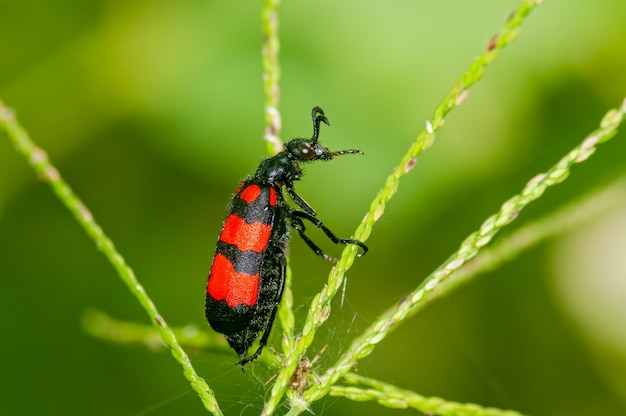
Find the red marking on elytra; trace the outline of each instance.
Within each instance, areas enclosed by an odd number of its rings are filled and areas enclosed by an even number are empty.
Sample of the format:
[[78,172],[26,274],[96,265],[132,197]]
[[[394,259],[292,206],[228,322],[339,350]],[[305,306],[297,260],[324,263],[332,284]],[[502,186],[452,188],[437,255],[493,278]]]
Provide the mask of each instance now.
[[260,274],[251,275],[240,273],[235,271],[232,264],[228,258],[223,255],[218,253],[215,257],[211,270],[207,288],[207,293],[216,300],[225,300],[230,308],[242,304],[252,306],[256,304],[259,286]]
[[243,219],[235,214],[230,214],[227,218],[220,236],[220,241],[236,246],[241,251],[251,250],[257,252],[261,252],[266,249],[270,237],[271,229],[271,225],[256,222],[249,224]]
[[270,206],[275,206],[276,204],[276,192],[274,188],[270,188],[270,195],[269,202]]
[[255,201],[259,196],[261,192],[261,188],[257,185],[250,185],[241,193],[240,198],[242,199],[248,203],[251,203]]

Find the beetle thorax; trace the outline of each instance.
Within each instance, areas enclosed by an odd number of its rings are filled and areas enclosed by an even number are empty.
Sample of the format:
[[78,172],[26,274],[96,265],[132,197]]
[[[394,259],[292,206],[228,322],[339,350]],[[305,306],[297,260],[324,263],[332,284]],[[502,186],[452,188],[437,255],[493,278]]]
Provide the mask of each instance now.
[[288,153],[284,151],[261,162],[255,174],[254,177],[270,184],[283,184],[287,182],[292,182],[300,179],[302,172],[297,161],[292,158]]

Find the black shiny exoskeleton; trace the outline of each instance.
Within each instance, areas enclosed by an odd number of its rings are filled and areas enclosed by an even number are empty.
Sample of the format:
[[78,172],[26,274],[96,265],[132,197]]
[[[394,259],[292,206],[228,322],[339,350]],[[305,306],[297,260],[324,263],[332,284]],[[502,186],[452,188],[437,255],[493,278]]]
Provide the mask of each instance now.
[[[330,124],[321,108],[316,107],[312,109],[313,133],[311,139],[297,138],[286,143],[282,152],[261,162],[254,176],[244,180],[231,202],[228,215],[219,237],[207,285],[206,300],[206,316],[209,323],[216,331],[224,334],[230,345],[239,355],[241,366],[257,358],[267,342],[284,287],[286,262],[285,251],[289,237],[289,226],[293,227],[311,249],[327,261],[336,262],[336,258],[329,256],[306,235],[304,219],[321,229],[333,243],[345,245],[354,244],[362,248],[362,256],[369,249],[359,240],[339,238],[316,217],[316,212],[295,192],[293,183],[301,179],[302,171],[299,164],[319,160],[328,160],[344,154],[363,154],[360,150],[331,151],[317,143],[321,123]],[[246,357],[247,352],[262,331],[259,347],[252,355]],[[300,210],[288,206],[282,193],[283,187]]]

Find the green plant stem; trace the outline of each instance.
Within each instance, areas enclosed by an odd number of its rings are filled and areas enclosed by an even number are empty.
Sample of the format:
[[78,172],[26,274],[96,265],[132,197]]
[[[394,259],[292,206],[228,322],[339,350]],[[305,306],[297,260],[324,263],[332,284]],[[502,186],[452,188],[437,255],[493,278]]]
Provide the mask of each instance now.
[[202,378],[196,374],[187,355],[178,343],[172,331],[167,325],[143,287],[136,278],[133,271],[116,249],[112,241],[106,236],[101,228],[95,221],[92,214],[62,178],[57,169],[51,164],[45,151],[35,145],[25,130],[19,123],[15,116],[14,112],[0,101],[0,129],[4,130],[18,152],[25,156],[28,162],[41,179],[50,184],[53,191],[70,211],[89,236],[114,267],[121,279],[125,283],[147,313],[150,319],[174,357],[182,365],[184,375],[200,397],[206,409],[213,413],[218,415],[222,414],[213,392]]
[[265,131],[264,138],[267,143],[267,153],[273,156],[282,150],[282,143],[279,137],[281,126],[281,119],[278,107],[280,95],[279,83],[280,73],[280,68],[278,58],[280,45],[278,35],[278,27],[279,21],[277,11],[280,0],[265,0],[262,12],[263,44],[262,51],[263,80],[265,99]]
[[[280,46],[278,34],[279,19],[277,9],[281,0],[265,0],[262,12],[263,41],[262,52],[263,78],[265,101],[265,131],[264,138],[267,143],[267,151],[269,155],[274,155],[281,151],[283,145],[279,136],[281,127],[281,116],[278,108],[280,95],[279,83],[280,69],[278,58]],[[282,346],[283,354],[287,354],[293,349],[295,318],[293,311],[293,295],[291,287],[292,274],[288,263],[287,267],[286,280],[281,303],[278,312],[278,319],[283,329]]]
[[529,14],[543,0],[524,0],[514,13],[510,15],[501,31],[490,40],[485,51],[474,61],[445,97],[435,110],[433,118],[426,122],[426,127],[418,136],[415,141],[388,177],[384,186],[375,198],[371,205],[368,213],[355,233],[355,238],[364,241],[369,237],[374,224],[383,216],[387,202],[394,196],[398,189],[400,179],[412,170],[416,162],[416,158],[426,149],[432,145],[438,130],[444,126],[445,118],[451,110],[465,102],[469,94],[469,88],[481,79],[488,65],[498,56],[502,49],[512,42],[518,35],[524,20]]
[[[161,349],[167,347],[163,342],[159,332],[154,326],[137,322],[122,321],[114,318],[101,311],[93,309],[85,312],[82,318],[83,327],[87,333],[99,339],[120,344],[141,344],[153,350]],[[222,334],[212,331],[200,330],[196,325],[190,324],[183,327],[170,327],[174,333],[179,344],[190,350],[200,350],[232,357],[232,349],[228,344]],[[272,354],[262,354],[257,361],[264,363],[268,368],[276,366],[277,360]]]
[[[470,87],[481,79],[487,66],[497,57],[501,50],[517,37],[522,23],[529,13],[539,4],[541,0],[524,0],[514,13],[510,15],[501,31],[490,40],[485,51],[476,59],[435,110],[433,118],[426,122],[426,128],[420,134],[388,178],[385,184],[372,203],[368,212],[355,232],[354,238],[365,242],[371,233],[374,224],[382,217],[387,203],[396,194],[399,184],[399,180],[414,167],[418,155],[432,144],[436,133],[444,124],[445,118],[450,111],[461,104],[467,99]],[[354,246],[348,246],[344,250],[337,266],[332,269],[327,284],[313,300],[303,328],[301,337],[297,340],[292,354],[286,357],[285,365],[277,377],[268,400],[262,414],[267,415],[273,413],[288,386],[289,380],[300,360],[313,341],[316,330],[322,325],[329,316],[332,300],[341,286],[346,272],[352,265],[357,251]],[[317,400],[328,392],[328,386],[318,389],[310,389],[299,407],[295,405],[291,414],[296,414],[306,409],[308,400]],[[345,375],[352,363],[342,370]]]
[[[581,144],[572,150],[548,171],[531,179],[520,193],[504,203],[499,212],[491,216],[481,225],[479,229],[466,238],[457,252],[425,279],[420,286],[394,306],[381,315],[364,333],[353,341],[334,367],[330,368],[320,379],[319,384],[314,385],[304,393],[302,403],[306,404],[319,399],[328,393],[331,387],[361,359],[369,355],[374,349],[376,345],[401,323],[432,302],[431,294],[465,263],[477,255],[478,251],[492,240],[496,233],[513,221],[528,204],[540,197],[547,188],[559,184],[568,177],[572,166],[588,159],[595,151],[597,145],[606,142],[617,133],[617,129],[623,120],[626,109],[626,99],[620,108],[611,110],[603,118],[598,129],[589,134]],[[305,409],[293,409],[289,414],[293,414]]]
[[295,317],[293,310],[293,293],[291,289],[292,277],[291,269],[288,264],[286,272],[285,286],[283,292],[283,296],[277,313],[279,322],[280,322],[282,330],[282,349],[283,355],[288,355],[292,351],[294,344],[294,339]]
[[549,214],[541,218],[531,222],[516,230],[506,237],[492,246],[483,250],[474,258],[458,270],[451,279],[447,279],[430,295],[432,299],[444,297],[457,288],[477,276],[496,269],[506,262],[510,261],[520,255],[524,251],[533,247],[550,238],[554,237],[623,205],[626,201],[626,177],[621,177],[601,189],[595,190]]
[[[137,322],[124,321],[113,318],[100,310],[90,309],[83,314],[82,321],[84,330],[96,338],[120,344],[142,344],[151,349],[160,349],[165,347],[158,331],[154,326]],[[179,344],[188,348],[194,348],[231,355],[232,351],[224,337],[219,334],[202,330],[192,324],[180,328],[170,327],[174,333]]]
[[515,411],[492,408],[486,408],[475,404],[451,402],[437,397],[424,397],[412,391],[398,388],[398,387],[369,378],[359,376],[353,373],[347,373],[343,379],[354,386],[332,386],[330,392],[331,396],[343,397],[356,401],[375,401],[388,408],[399,409],[411,408],[428,415],[453,416],[463,415],[468,416],[521,416],[521,414]]

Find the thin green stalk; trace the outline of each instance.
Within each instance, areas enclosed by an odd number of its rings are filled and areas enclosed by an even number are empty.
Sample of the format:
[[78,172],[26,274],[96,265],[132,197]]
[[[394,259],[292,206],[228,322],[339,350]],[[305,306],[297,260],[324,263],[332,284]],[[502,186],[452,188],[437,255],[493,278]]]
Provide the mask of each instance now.
[[278,107],[280,95],[279,83],[280,73],[280,69],[278,58],[280,45],[278,35],[278,25],[279,21],[277,11],[280,0],[265,0],[262,12],[263,44],[262,51],[263,79],[265,99],[265,131],[264,138],[267,143],[267,150],[269,155],[274,155],[282,150],[282,143],[279,137],[281,126],[281,119]]
[[[491,216],[473,233],[462,244],[458,251],[424,280],[420,286],[394,306],[381,315],[363,334],[355,339],[333,367],[329,369],[320,379],[319,384],[313,385],[303,396],[303,404],[318,400],[330,391],[330,387],[346,374],[361,359],[367,356],[374,350],[375,346],[402,322],[432,302],[432,294],[457,270],[476,255],[481,248],[487,245],[500,230],[515,220],[523,208],[540,197],[547,188],[559,184],[568,177],[572,166],[588,159],[595,151],[597,145],[606,142],[617,133],[617,129],[623,120],[626,109],[626,99],[620,108],[611,110],[603,118],[598,129],[589,134],[581,144],[572,150],[548,171],[531,179],[521,192],[504,203],[499,212]],[[294,408],[290,415],[304,410]]]
[[285,287],[284,287],[282,299],[277,313],[278,319],[281,325],[282,333],[282,349],[283,355],[287,355],[292,351],[294,344],[294,339],[295,317],[293,310],[293,293],[291,288],[292,278],[292,274],[291,269],[288,264],[286,272]]
[[[142,344],[150,349],[160,349],[166,347],[163,343],[158,330],[153,325],[116,319],[99,310],[91,309],[83,314],[82,321],[83,327],[87,333],[99,339],[119,344]],[[232,351],[224,337],[217,333],[201,330],[196,325],[190,324],[183,327],[170,327],[174,333],[179,344],[188,348],[198,349],[231,355]]]
[[[281,127],[281,116],[278,108],[280,95],[279,83],[280,69],[278,58],[280,46],[278,34],[279,19],[277,11],[280,0],[265,0],[262,12],[263,42],[262,51],[263,77],[265,100],[265,131],[264,138],[267,143],[267,152],[272,156],[283,150],[283,145],[279,136]],[[291,270],[288,263],[286,279],[282,300],[278,312],[278,319],[283,329],[282,347],[283,353],[287,354],[293,349],[295,318],[293,311],[293,295],[291,287]]]
[[136,278],[132,269],[128,266],[111,241],[95,221],[92,214],[62,178],[57,169],[51,164],[45,151],[35,145],[24,128],[19,123],[13,111],[7,107],[0,100],[0,129],[5,131],[8,137],[13,143],[17,151],[25,156],[28,162],[41,179],[49,183],[53,191],[70,211],[99,249],[107,258],[116,270],[121,279],[125,283],[147,313],[150,319],[174,357],[182,365],[184,375],[200,397],[206,409],[213,413],[218,415],[222,414],[213,392],[202,378],[196,374],[187,355],[178,343],[172,331],[167,325],[143,287]]
[[349,373],[344,376],[345,381],[354,385],[350,386],[332,386],[330,392],[330,396],[343,397],[356,401],[375,401],[386,407],[394,409],[414,409],[428,415],[453,416],[463,415],[468,416],[523,416],[515,411],[484,407],[476,404],[452,402],[436,397],[424,397],[412,391],[398,388],[398,387],[369,378],[360,376],[353,373]]
[[[153,350],[167,347],[162,341],[159,331],[152,325],[135,322],[118,320],[101,311],[92,309],[85,312],[82,318],[83,327],[87,333],[99,339],[119,344],[141,344]],[[232,357],[232,350],[226,341],[223,335],[212,331],[201,330],[195,324],[189,324],[183,327],[170,327],[180,345],[192,350],[200,350]],[[277,366],[277,359],[271,354],[262,354],[256,362],[261,362],[269,368]]]
[[445,281],[431,294],[431,298],[442,298],[463,284],[479,275],[496,269],[506,262],[510,261],[518,256],[523,252],[550,238],[552,238],[586,222],[598,217],[626,203],[626,178],[622,177],[599,190],[595,190],[549,214],[541,218],[531,222],[516,230],[506,237],[492,246],[483,250],[474,258],[457,271],[452,278]]
[[387,179],[385,184],[372,203],[369,211],[355,234],[355,238],[363,241],[369,237],[374,223],[378,221],[384,213],[387,202],[394,196],[398,189],[400,179],[412,170],[416,162],[416,158],[426,149],[432,145],[438,130],[444,126],[445,118],[451,110],[464,103],[469,94],[469,88],[481,79],[488,65],[498,56],[502,49],[511,43],[518,35],[524,20],[542,0],[524,0],[514,13],[510,15],[501,31],[490,40],[485,51],[474,61],[445,97],[435,110],[433,118],[426,122],[426,127],[418,136],[408,151],[394,169]]
[[[396,193],[399,185],[399,180],[414,167],[418,155],[433,143],[436,132],[443,126],[446,115],[466,100],[469,93],[469,88],[482,78],[485,69],[498,55],[502,49],[513,41],[518,35],[522,22],[542,0],[524,0],[513,14],[509,16],[501,31],[490,40],[485,51],[476,59],[435,110],[433,118],[426,122],[426,128],[418,136],[415,141],[388,178],[385,184],[372,203],[369,211],[355,232],[354,238],[363,241],[367,240],[375,223],[382,217],[387,203]],[[358,250],[353,246],[349,246],[344,249],[339,262],[331,271],[327,284],[311,303],[301,336],[297,341],[293,353],[286,358],[285,366],[278,375],[262,414],[267,415],[272,414],[278,405],[288,386],[289,380],[298,365],[299,361],[313,341],[316,330],[322,325],[329,316],[332,300],[341,286],[346,272],[351,266]],[[306,409],[306,402],[302,402],[302,407],[294,406],[292,414],[298,413]],[[304,397],[307,400],[320,398],[314,392]]]

